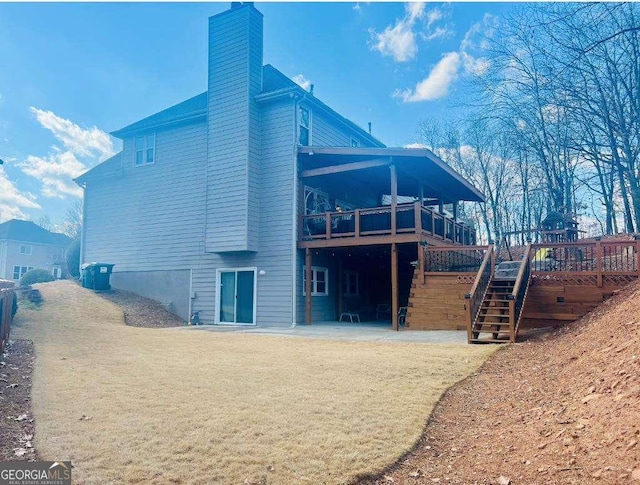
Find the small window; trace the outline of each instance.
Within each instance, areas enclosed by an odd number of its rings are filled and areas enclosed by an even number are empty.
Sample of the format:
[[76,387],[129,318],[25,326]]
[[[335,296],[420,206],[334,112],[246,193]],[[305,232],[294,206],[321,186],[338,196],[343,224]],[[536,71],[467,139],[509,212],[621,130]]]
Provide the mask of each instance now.
[[311,113],[307,108],[300,107],[299,112],[299,144],[302,146],[310,146],[311,142]]
[[358,273],[354,271],[345,271],[343,274],[343,296],[359,296]]
[[353,138],[351,138],[351,147],[359,147],[359,141],[357,139]]
[[[312,296],[328,296],[328,269],[319,267],[312,267],[312,281],[311,285],[312,289]],[[306,296],[306,270],[303,266],[303,296]]]
[[153,164],[155,161],[155,133],[153,133],[148,135],[135,138],[135,164],[139,166],[147,164]]
[[21,266],[14,266],[13,269],[13,279],[15,280],[19,280],[24,274],[33,269],[33,267]]
[[19,248],[19,253],[25,255],[31,255],[32,253],[32,246],[28,245],[20,245]]

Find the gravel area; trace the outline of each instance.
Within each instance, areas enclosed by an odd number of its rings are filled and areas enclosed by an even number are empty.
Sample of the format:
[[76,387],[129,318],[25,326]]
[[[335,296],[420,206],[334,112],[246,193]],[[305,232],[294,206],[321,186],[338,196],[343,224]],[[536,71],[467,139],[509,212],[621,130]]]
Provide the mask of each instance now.
[[179,317],[168,311],[157,301],[137,295],[131,292],[115,289],[110,291],[96,293],[100,296],[122,307],[125,317],[125,321],[127,325],[135,327],[160,328],[183,326],[185,322]]

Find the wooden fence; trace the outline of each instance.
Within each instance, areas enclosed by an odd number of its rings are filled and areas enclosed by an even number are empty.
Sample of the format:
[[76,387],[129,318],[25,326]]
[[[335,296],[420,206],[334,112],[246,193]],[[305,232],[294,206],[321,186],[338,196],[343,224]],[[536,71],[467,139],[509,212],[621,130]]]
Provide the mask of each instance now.
[[9,288],[10,289],[0,289],[0,355],[4,352],[6,344],[8,343],[13,314],[13,300],[14,290]]

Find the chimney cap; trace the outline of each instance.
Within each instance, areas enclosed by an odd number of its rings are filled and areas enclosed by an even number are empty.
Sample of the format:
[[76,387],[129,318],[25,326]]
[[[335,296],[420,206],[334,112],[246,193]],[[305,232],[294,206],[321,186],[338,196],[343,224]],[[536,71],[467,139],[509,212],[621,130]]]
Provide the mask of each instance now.
[[236,9],[241,7],[242,6],[242,2],[234,1],[235,2],[231,2],[231,9]]

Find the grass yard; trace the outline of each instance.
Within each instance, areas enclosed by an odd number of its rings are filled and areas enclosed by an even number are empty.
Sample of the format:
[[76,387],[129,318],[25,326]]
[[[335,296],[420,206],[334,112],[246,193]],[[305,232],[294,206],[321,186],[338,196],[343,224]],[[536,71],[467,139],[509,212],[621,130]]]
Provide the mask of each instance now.
[[71,459],[74,464],[74,483],[317,483],[343,483],[392,463],[417,440],[434,405],[446,388],[476,370],[497,346],[343,342],[225,333],[127,327],[119,307],[70,282],[61,281],[40,286],[45,302],[40,309],[20,309],[13,338],[34,340],[36,357],[33,379],[33,409],[36,425],[35,445],[42,460]]

